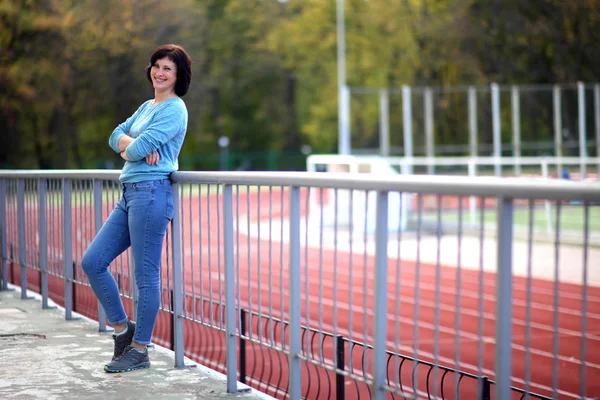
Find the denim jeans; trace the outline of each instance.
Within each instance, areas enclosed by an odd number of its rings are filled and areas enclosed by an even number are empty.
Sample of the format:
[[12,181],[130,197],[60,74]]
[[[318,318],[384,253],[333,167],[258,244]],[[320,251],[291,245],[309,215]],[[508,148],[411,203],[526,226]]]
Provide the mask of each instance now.
[[122,184],[122,196],[104,224],[91,243],[82,257],[81,264],[93,290],[106,312],[108,320],[112,325],[126,322],[128,318],[122,303],[117,284],[108,269],[111,262],[119,255],[131,246],[131,250],[138,293],[136,331],[133,340],[137,343],[149,345],[160,304],[160,283],[161,257],[166,230],[174,212],[171,183],[169,179]]

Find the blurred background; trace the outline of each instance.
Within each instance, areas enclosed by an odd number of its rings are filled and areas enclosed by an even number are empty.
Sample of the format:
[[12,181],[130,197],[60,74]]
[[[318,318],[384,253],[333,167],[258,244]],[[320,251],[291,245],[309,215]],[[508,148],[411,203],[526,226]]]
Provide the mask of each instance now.
[[[182,44],[193,58],[193,79],[189,93],[184,97],[189,111],[189,128],[180,159],[180,170],[306,170],[306,155],[338,152],[338,106],[336,0],[0,0],[0,168],[120,168],[123,162],[106,144],[114,127],[132,114],[143,101],[153,97],[153,90],[144,73],[152,50],[162,43]],[[484,87],[495,81],[504,85],[538,85],[597,81],[600,52],[600,0],[344,0],[346,83],[350,89],[352,152],[367,152],[379,146],[378,88],[399,88],[405,85],[442,88],[433,108],[445,117],[438,122],[434,133],[437,153],[451,148],[454,155],[468,154],[464,99],[453,97],[451,89],[474,85]],[[525,143],[553,143],[552,116],[544,116],[544,104],[552,105],[552,90],[523,97],[526,117],[521,118]],[[399,96],[389,98],[391,144],[401,146],[402,114]],[[482,143],[491,143],[491,128],[481,126]],[[564,115],[576,115],[576,101],[571,111],[566,100]],[[537,117],[548,120],[537,124]]]

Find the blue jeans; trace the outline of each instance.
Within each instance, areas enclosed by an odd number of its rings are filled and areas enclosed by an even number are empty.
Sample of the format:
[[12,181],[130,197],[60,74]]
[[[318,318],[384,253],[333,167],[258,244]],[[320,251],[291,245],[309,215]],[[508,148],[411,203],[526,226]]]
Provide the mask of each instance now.
[[122,303],[117,284],[108,269],[111,262],[119,255],[131,246],[131,250],[138,293],[136,331],[133,340],[140,344],[149,344],[160,305],[160,277],[162,248],[168,225],[173,217],[174,212],[171,183],[169,179],[122,184],[122,196],[113,210],[83,255],[81,265],[95,294],[106,312],[109,322],[113,325],[126,322],[128,318]]

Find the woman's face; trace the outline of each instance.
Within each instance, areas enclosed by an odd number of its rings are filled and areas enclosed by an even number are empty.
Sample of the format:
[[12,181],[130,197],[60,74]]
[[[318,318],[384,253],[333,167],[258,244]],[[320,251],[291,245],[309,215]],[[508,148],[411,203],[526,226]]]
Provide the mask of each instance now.
[[177,79],[177,69],[176,64],[167,57],[165,57],[156,61],[152,66],[150,75],[151,75],[152,82],[155,90],[162,91],[174,91],[175,84]]

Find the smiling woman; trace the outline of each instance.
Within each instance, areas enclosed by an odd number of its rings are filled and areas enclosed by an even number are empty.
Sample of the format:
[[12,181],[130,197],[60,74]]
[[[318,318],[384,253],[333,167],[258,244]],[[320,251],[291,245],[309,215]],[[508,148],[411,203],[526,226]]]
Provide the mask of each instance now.
[[[109,139],[109,145],[126,161],[119,178],[122,191],[121,198],[82,257],[81,264],[95,293],[103,307],[110,323],[115,328],[113,360],[103,367],[108,372],[123,372],[150,367],[146,346],[150,343],[159,308],[160,294],[159,287],[162,249],[167,227],[173,216],[174,210],[170,174],[178,169],[178,157],[187,131],[188,115],[186,106],[181,97],[187,93],[191,79],[191,59],[182,47],[170,44],[158,47],[152,54],[147,69],[147,76],[154,89],[154,98],[144,102],[132,116],[115,128]],[[117,285],[108,268],[112,261],[130,247],[133,256],[135,280],[138,288],[137,324],[129,320],[122,303]]]
[[[151,80],[156,92],[161,94],[163,93],[167,96],[172,96],[177,78],[177,68],[174,62],[167,58],[164,58],[156,61],[151,67]],[[160,101],[156,98],[155,98],[155,104]]]
[[[153,85],[155,89],[155,95],[170,96],[174,93],[174,95],[181,97],[187,93],[192,76],[191,69],[191,59],[182,47],[175,45],[164,45],[157,48],[151,56],[150,63],[147,68],[147,78]],[[175,78],[174,82],[170,78]]]

